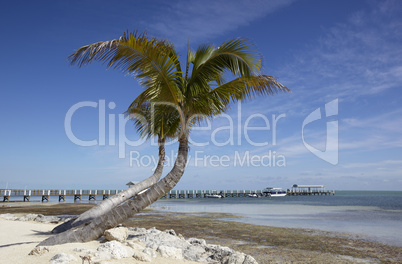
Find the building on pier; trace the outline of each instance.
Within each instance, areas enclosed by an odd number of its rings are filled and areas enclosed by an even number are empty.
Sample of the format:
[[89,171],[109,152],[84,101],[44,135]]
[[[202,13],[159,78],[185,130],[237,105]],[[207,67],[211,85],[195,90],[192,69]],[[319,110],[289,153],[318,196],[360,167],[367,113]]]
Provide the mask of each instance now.
[[335,192],[333,191],[326,191],[324,185],[302,185],[294,184],[291,189],[292,190],[288,190],[288,195],[334,195]]

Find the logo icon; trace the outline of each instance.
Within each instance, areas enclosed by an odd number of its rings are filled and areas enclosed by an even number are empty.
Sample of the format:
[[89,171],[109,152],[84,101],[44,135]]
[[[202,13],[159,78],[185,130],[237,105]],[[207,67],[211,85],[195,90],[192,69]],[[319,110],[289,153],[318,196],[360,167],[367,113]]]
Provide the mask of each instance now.
[[[323,151],[312,146],[305,141],[304,132],[305,126],[309,124],[318,120],[322,119],[321,108],[317,108],[307,116],[303,122],[302,127],[302,139],[305,146],[308,150],[319,158],[333,165],[338,165],[338,121],[328,121],[326,124],[326,136],[325,149]],[[332,101],[325,104],[325,117],[329,117],[333,116],[338,115],[338,98]]]

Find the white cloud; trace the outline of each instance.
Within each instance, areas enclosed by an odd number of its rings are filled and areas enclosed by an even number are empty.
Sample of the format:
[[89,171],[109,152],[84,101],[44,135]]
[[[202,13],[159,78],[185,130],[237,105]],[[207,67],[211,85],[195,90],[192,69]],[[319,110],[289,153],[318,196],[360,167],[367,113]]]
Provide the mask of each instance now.
[[[402,23],[400,19],[402,8],[398,1],[387,1],[383,3],[376,3],[371,12],[358,12],[352,15],[349,20],[344,23],[335,25],[331,28],[326,29],[326,33],[314,44],[310,45],[308,49],[300,52],[293,62],[281,70],[280,76],[287,76],[285,83],[292,88],[293,92],[298,94],[299,99],[306,100],[320,96],[332,98],[342,97],[346,100],[355,100],[358,96],[378,94],[392,88],[400,88],[402,80],[402,50],[399,45],[402,41]],[[388,10],[384,12],[378,10]]]
[[369,118],[346,118],[341,120],[343,129],[360,128],[373,130],[381,130],[384,135],[385,132],[396,133],[394,132],[402,133],[402,127],[399,125],[402,124],[402,110],[399,109],[394,111],[383,114],[376,115]]

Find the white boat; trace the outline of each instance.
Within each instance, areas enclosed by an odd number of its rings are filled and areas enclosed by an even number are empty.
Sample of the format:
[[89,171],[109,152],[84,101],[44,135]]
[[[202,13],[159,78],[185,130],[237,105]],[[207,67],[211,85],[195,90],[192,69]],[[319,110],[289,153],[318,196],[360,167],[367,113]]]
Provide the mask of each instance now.
[[223,195],[213,194],[206,194],[205,197],[208,198],[223,198]]
[[254,198],[258,198],[260,197],[256,194],[254,193],[252,194],[247,194],[247,197]]
[[283,197],[287,195],[286,191],[281,188],[276,188],[268,187],[263,190],[263,194],[266,196],[273,197]]

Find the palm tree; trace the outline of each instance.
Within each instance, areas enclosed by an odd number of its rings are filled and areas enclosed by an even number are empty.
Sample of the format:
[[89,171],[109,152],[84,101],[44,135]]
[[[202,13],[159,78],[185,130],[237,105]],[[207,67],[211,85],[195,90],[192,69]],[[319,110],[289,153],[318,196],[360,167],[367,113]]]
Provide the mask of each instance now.
[[[163,178],[144,192],[138,195],[133,199],[115,207],[107,213],[97,217],[85,224],[53,236],[38,245],[51,245],[72,242],[81,242],[93,240],[101,236],[106,229],[113,227],[129,218],[168,193],[177,183],[183,175],[187,162],[189,133],[193,125],[220,114],[228,109],[229,103],[262,95],[272,95],[278,92],[286,92],[290,90],[278,82],[272,76],[260,74],[261,68],[261,56],[247,40],[239,38],[227,41],[216,47],[212,45],[202,45],[195,51],[187,49],[187,59],[184,71],[182,69],[179,57],[172,45],[167,42],[148,37],[144,34],[139,34],[135,32],[125,34],[119,39],[91,44],[80,48],[70,56],[71,64],[85,65],[93,61],[106,62],[109,68],[115,68],[131,75],[140,80],[144,90],[133,102],[129,107],[129,111],[133,111],[148,103],[164,104],[175,110],[168,110],[170,116],[179,119],[180,123],[177,127],[179,145],[177,158],[171,171]],[[233,76],[229,82],[225,80],[227,73]],[[159,120],[164,119],[157,115]]]
[[134,108],[129,108],[126,112],[126,116],[134,121],[134,125],[142,137],[146,138],[157,137],[159,150],[158,155],[158,162],[155,170],[152,176],[121,192],[105,200],[78,216],[66,222],[55,227],[52,231],[52,233],[59,233],[88,222],[97,217],[107,213],[114,207],[126,201],[141,192],[147,189],[158,181],[162,174],[165,156],[165,143],[166,139],[173,139],[177,137],[177,135],[179,120],[176,116],[172,116],[172,111],[166,111],[166,107],[162,107],[158,105],[155,106],[145,102],[143,104]]

